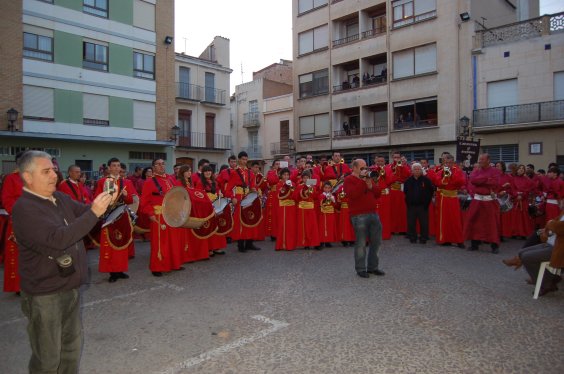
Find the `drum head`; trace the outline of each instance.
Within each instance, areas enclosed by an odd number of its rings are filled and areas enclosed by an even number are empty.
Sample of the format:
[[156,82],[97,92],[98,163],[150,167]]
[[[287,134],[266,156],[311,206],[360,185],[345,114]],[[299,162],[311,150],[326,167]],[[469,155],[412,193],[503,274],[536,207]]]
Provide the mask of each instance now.
[[103,224],[102,227],[103,228],[111,224],[119,219],[120,217],[124,212],[126,208],[126,206],[124,205],[120,205],[110,212]]
[[217,198],[213,203],[214,209],[216,214],[220,214],[225,208],[229,203],[231,201],[227,198]]
[[258,194],[255,192],[250,192],[241,202],[241,207],[247,207],[251,205],[252,204],[254,200],[258,198]]
[[184,224],[190,216],[191,208],[191,201],[188,192],[182,187],[174,187],[165,194],[162,205],[162,216],[167,224],[172,227],[182,227]]

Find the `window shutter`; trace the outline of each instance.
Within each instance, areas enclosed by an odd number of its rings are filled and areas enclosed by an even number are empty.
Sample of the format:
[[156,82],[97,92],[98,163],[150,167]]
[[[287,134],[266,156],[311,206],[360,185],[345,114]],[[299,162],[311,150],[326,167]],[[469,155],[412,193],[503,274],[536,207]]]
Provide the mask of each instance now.
[[109,120],[109,97],[107,96],[88,94],[84,93],[83,96],[83,118],[100,120],[107,121]]
[[49,119],[54,119],[54,90],[50,88],[41,87],[24,85],[23,90],[23,117],[33,117]]
[[134,128],[138,129],[149,130],[156,130],[155,109],[155,103],[151,102],[138,101],[134,101],[133,105],[134,115]]

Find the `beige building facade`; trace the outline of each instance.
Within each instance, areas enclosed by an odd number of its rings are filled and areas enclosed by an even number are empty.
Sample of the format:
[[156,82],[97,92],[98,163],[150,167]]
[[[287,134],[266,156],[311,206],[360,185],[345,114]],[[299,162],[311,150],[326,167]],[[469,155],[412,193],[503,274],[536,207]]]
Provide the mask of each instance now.
[[[457,0],[369,0],[357,1],[293,0],[294,84],[294,123],[297,142],[297,152],[327,156],[333,151],[339,151],[347,161],[358,156],[372,161],[375,155],[389,156],[390,151],[400,150],[410,160],[424,158],[436,163],[442,151],[455,152],[461,117],[472,117],[474,88],[473,74],[473,35],[486,16],[488,28],[519,20],[519,8],[505,1]],[[539,12],[534,1],[526,1],[528,13]]]
[[230,75],[232,71],[229,67],[229,40],[217,35],[214,39],[198,57],[189,56],[181,53],[176,53],[175,66],[175,111],[176,129],[174,157],[176,164],[189,164],[195,170],[199,161],[206,158],[217,171],[222,164],[227,163],[227,158],[231,151],[232,143],[230,132],[230,112],[228,92],[230,85]]

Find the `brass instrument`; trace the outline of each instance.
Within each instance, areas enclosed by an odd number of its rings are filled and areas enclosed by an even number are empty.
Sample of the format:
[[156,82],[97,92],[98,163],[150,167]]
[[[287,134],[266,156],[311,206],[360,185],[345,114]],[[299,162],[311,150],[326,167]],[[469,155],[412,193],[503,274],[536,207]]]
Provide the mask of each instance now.
[[346,196],[346,192],[345,194],[344,190],[341,190],[338,195],[339,199],[341,199],[341,200],[345,198]]
[[443,169],[443,176],[444,178],[448,178],[452,176],[452,170],[447,166],[446,165]]
[[331,200],[332,195],[333,194],[329,193],[324,192],[324,198],[322,202],[323,205],[328,205],[332,203],[332,198]]
[[402,167],[403,165],[402,160],[401,162],[401,158],[397,163],[397,165],[396,163],[397,167]]
[[341,157],[340,164],[344,164],[345,162],[343,158],[342,159]]
[[332,165],[333,167],[335,163],[334,162],[331,158],[327,163],[327,165],[332,167]]

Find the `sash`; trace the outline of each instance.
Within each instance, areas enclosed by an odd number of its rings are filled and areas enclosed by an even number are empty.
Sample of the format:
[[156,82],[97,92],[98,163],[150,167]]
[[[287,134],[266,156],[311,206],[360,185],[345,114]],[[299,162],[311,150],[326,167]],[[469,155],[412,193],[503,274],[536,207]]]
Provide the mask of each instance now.
[[84,196],[82,196],[82,190],[80,195],[80,197],[74,188],[73,184],[75,183],[69,182],[71,181],[67,179],[66,182],[69,187],[71,190],[73,194],[78,201],[85,202]]

